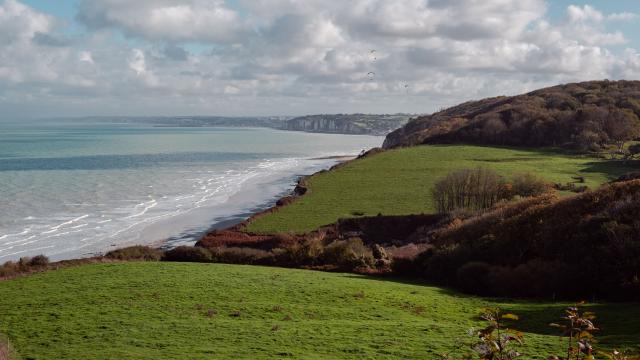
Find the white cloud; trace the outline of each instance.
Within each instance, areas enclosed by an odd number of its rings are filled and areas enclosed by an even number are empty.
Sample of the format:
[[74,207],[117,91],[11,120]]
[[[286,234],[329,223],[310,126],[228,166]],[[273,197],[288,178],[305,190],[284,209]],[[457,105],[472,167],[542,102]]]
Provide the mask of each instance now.
[[[615,21],[634,20],[630,13],[605,14],[593,6],[568,6],[564,20],[551,23],[544,0],[303,0],[240,0],[241,11],[222,1],[188,0],[83,0],[77,18],[89,28],[86,34],[69,37],[60,29],[62,22],[13,0],[0,1],[0,103],[48,105],[68,112],[92,114],[107,112],[148,114],[167,113],[202,113],[269,114],[366,111],[371,112],[427,112],[473,98],[516,93],[562,82],[607,78],[640,78],[640,57],[636,48],[621,52],[611,46],[629,43],[624,33],[615,29]],[[113,32],[129,35],[124,40]]]
[[136,72],[137,76],[143,75],[147,72],[146,65],[145,57],[143,52],[139,49],[133,49],[132,56],[129,61],[129,67]]
[[92,53],[89,51],[80,51],[79,54],[79,60],[83,62],[88,62],[86,63],[94,64],[94,59],[93,61]]
[[237,13],[225,6],[224,1],[190,0],[181,1],[171,0],[86,0],[81,3],[77,19],[91,29],[112,28],[119,29],[130,35],[156,40],[181,41],[230,42],[238,39],[242,29],[241,22]]
[[53,26],[53,21],[52,17],[46,15],[35,11],[29,7],[15,0],[6,0],[0,7],[0,44],[4,46],[10,42],[30,40],[39,33],[46,33],[50,31]]
[[626,12],[622,12],[620,13],[614,13],[607,16],[607,20],[614,21],[630,21],[634,20],[638,18],[638,16],[636,13]]
[[599,11],[594,8],[590,5],[585,5],[581,7],[574,5],[569,5],[567,11],[568,18],[572,22],[585,22],[589,21],[600,22],[605,19],[604,15]]

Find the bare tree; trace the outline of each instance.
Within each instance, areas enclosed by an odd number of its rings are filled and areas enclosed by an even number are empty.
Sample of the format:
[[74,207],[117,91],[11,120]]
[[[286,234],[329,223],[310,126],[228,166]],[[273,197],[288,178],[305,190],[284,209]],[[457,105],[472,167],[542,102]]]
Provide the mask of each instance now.
[[503,178],[494,171],[488,169],[478,168],[476,169],[464,169],[453,172],[435,184],[433,192],[433,197],[438,212],[445,213],[458,209],[483,210],[491,207],[501,200],[511,197]]

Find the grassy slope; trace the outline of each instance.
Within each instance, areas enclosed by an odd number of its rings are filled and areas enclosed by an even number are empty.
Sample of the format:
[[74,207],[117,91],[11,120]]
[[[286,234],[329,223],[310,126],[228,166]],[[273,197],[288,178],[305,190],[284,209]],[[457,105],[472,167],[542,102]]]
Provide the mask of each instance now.
[[262,233],[293,231],[297,232],[308,231],[333,222],[342,217],[351,217],[353,212],[362,212],[368,215],[398,215],[433,211],[431,192],[434,183],[455,169],[482,167],[492,168],[506,176],[519,172],[533,172],[551,181],[563,183],[572,181],[571,177],[579,175],[586,177],[586,185],[593,188],[630,170],[615,162],[608,162],[594,158],[570,156],[547,150],[527,150],[471,146],[445,145],[440,146],[421,146],[389,151],[375,156],[352,162],[341,169],[312,177],[309,182],[312,191],[291,205],[257,220],[247,227],[247,231]]
[[[304,359],[349,358],[355,359],[380,358],[436,358],[435,354],[456,348],[456,338],[468,339],[465,330],[478,324],[473,318],[483,306],[497,306],[523,316],[517,327],[526,331],[526,359],[544,359],[533,354],[560,350],[562,343],[547,324],[560,315],[565,305],[524,302],[497,302],[471,297],[466,297],[437,288],[352,275],[272,268],[210,264],[150,263],[121,263],[92,265],[55,271],[0,283],[0,332],[7,333],[16,348],[24,358],[51,359],[96,359],[115,358],[158,359],[179,358],[200,359],[289,358]],[[640,343],[640,304],[592,305],[600,317],[597,323],[602,327],[601,346],[610,345],[610,341],[625,345]],[[206,316],[207,309],[216,309],[217,316]],[[229,316],[233,311],[240,311],[240,317]],[[283,309],[274,312],[276,305]]]

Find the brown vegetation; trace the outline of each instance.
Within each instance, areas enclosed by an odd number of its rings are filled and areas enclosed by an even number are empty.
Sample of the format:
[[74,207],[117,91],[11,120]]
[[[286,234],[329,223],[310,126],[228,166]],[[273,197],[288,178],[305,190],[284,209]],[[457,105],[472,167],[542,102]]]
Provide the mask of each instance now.
[[448,175],[443,179],[436,183],[433,192],[433,198],[439,213],[448,213],[458,209],[483,210],[492,207],[500,201],[510,198],[510,192],[503,178],[494,171],[487,169],[477,168],[479,169],[464,169],[453,172]]
[[640,180],[607,185],[598,190],[570,198],[557,200],[550,196],[525,200],[461,221],[432,233],[429,241],[434,247],[419,255],[414,262],[415,274],[431,281],[460,287],[469,292],[490,295],[533,297],[587,297],[625,299],[637,299],[640,295],[640,279],[638,274],[640,254]]
[[553,187],[543,179],[530,173],[517,174],[513,176],[512,183],[507,182],[504,178],[491,169],[476,168],[478,169],[464,169],[452,172],[444,178],[437,182],[433,190],[433,198],[439,213],[449,213],[461,210],[481,211],[491,208],[503,201],[511,200],[514,196],[527,197],[539,196],[550,191]]
[[388,135],[382,147],[387,148],[416,145],[426,143],[448,143],[463,142],[468,143],[519,146],[560,146],[585,151],[599,150],[609,145],[613,145],[621,152],[625,142],[640,137],[640,81],[594,81],[552,87],[513,97],[501,97],[469,102],[426,116],[414,119],[402,128],[395,131]]
[[20,258],[18,262],[9,261],[0,266],[0,278],[5,278],[14,276],[19,274],[26,273],[35,272],[46,268],[49,264],[49,259],[45,256],[39,255],[32,258],[26,257]]
[[511,180],[512,182],[512,194],[523,197],[530,197],[539,196],[546,193],[550,191],[552,187],[548,182],[540,177],[530,173],[518,173],[513,175]]
[[164,253],[161,250],[144,246],[130,246],[132,247],[123,248],[108,252],[104,257],[115,260],[127,260],[132,261],[136,260],[141,261],[156,261],[160,260]]
[[284,234],[262,235],[248,234],[234,228],[225,230],[215,230],[207,234],[198,241],[198,245],[206,248],[227,247],[247,247],[259,249],[270,249],[287,245],[291,243],[300,241],[302,237],[292,234]]

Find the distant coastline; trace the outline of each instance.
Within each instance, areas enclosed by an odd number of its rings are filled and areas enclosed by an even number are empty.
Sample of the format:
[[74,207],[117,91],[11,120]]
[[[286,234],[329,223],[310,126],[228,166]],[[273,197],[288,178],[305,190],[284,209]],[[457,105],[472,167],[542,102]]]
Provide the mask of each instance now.
[[313,133],[384,136],[406,124],[413,115],[409,114],[329,114],[309,115],[296,117],[290,116],[244,117],[198,116],[168,116],[150,117],[106,116],[75,118],[74,121],[131,124],[147,124],[156,127],[173,127],[190,128],[213,127],[256,128],[268,128],[277,130],[294,131]]

